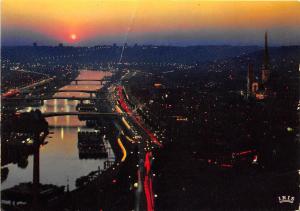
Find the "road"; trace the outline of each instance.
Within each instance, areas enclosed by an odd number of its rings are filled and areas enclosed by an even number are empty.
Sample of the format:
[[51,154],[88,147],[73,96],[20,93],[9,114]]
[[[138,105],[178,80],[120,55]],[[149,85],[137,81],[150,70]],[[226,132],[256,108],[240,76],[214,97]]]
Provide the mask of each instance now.
[[[137,176],[137,182],[135,192],[135,210],[142,210],[153,211],[155,207],[154,202],[154,196],[152,184],[152,178],[151,165],[153,158],[151,150],[158,147],[162,147],[161,143],[155,135],[147,128],[143,122],[142,118],[134,111],[126,101],[123,91],[123,86],[117,85],[113,87],[113,91],[110,98],[111,102],[113,106],[117,112],[122,114],[122,123],[124,127],[131,132],[134,137],[132,138],[127,136],[126,139],[133,144],[137,144],[138,153]],[[124,134],[121,128],[120,132]],[[140,137],[142,138],[135,138]]]

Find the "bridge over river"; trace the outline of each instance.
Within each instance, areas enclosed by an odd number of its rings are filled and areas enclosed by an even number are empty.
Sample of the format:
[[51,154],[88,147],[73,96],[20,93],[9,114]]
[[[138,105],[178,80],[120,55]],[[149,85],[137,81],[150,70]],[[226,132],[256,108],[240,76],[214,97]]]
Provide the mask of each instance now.
[[57,99],[57,100],[61,99],[72,100],[77,100],[81,101],[86,100],[105,100],[105,98],[91,97],[83,97],[65,96],[37,96],[33,97],[20,97],[8,98],[2,99],[3,102],[7,102],[24,101],[33,101],[38,100],[42,101],[47,100],[53,100]]
[[[80,84],[77,82],[101,82],[98,84],[103,85],[104,82],[109,82],[112,80],[104,78],[102,79],[75,79],[71,81],[76,83],[74,84],[77,85],[84,85],[80,83]],[[90,84],[88,85],[92,85],[94,84]]]
[[112,113],[106,112],[45,112],[41,115],[46,118],[46,117],[63,116],[80,116],[78,115],[87,116],[95,117],[100,116],[119,116],[123,115],[119,113],[115,113],[111,112]]

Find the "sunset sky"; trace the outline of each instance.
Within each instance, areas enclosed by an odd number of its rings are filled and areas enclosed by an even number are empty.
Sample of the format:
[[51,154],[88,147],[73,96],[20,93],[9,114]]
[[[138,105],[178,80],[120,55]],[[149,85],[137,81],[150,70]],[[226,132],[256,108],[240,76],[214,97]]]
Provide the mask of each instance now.
[[287,1],[283,2],[269,1],[262,2],[256,1],[233,1],[157,0],[2,0],[1,25],[2,45],[31,45],[34,41],[41,45],[56,45],[60,42],[70,45],[86,46],[117,43],[121,44],[127,41],[130,45],[135,43],[142,44],[183,45],[231,44],[236,45],[261,45],[263,41],[263,33],[268,29],[271,45],[300,45],[300,1]]

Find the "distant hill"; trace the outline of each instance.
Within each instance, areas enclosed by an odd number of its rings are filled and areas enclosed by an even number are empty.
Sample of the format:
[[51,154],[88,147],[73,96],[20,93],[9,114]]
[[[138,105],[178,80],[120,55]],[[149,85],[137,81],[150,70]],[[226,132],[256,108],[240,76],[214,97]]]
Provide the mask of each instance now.
[[[165,63],[173,63],[190,64],[229,58],[241,55],[245,55],[262,49],[261,47],[255,46],[191,46],[187,47],[165,46],[153,46],[149,45],[147,46],[131,46],[125,47],[122,59],[122,63],[126,62]],[[29,62],[48,59],[58,60],[62,63],[77,62],[85,63],[94,62],[101,62],[105,63],[110,62],[119,62],[122,50],[122,46],[106,46],[84,47],[68,47],[32,46],[22,46],[18,47],[2,47],[2,57],[11,60],[18,62]]]
[[[281,47],[273,47],[269,48],[270,64],[272,65],[276,65],[279,61],[282,62],[291,62],[293,61],[299,64],[300,62],[300,46],[283,46]],[[243,56],[241,57],[245,59],[250,58],[250,60],[254,63],[259,64],[261,65],[263,61],[264,51],[262,50],[259,51],[253,52],[246,56]]]
[[[283,46],[281,47],[273,47],[269,48],[270,66],[272,71],[295,71],[299,68],[300,60],[300,46]],[[264,51],[262,48],[261,50],[250,53],[246,55],[239,56],[232,59],[230,63],[232,64],[232,65],[231,69],[236,71],[239,72],[243,72],[247,71],[247,67],[250,62],[254,65],[254,71],[258,73],[261,69],[263,63],[264,55]]]

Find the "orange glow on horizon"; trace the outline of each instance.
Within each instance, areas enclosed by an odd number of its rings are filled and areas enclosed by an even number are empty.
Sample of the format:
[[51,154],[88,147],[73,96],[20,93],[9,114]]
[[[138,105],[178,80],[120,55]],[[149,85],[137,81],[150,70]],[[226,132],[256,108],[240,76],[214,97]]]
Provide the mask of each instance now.
[[126,33],[129,28],[132,34],[147,34],[182,31],[202,31],[214,29],[237,30],[257,29],[286,28],[297,27],[300,21],[300,6],[299,2],[251,1],[197,1],[172,0],[162,0],[158,1],[152,0],[70,0],[55,1],[51,0],[17,0],[11,1],[7,0],[2,2],[2,22],[3,29],[14,29],[23,28],[43,34],[48,37],[64,42],[71,42],[78,41],[78,36],[83,41],[95,38],[110,37]]

